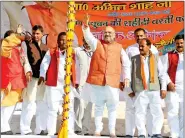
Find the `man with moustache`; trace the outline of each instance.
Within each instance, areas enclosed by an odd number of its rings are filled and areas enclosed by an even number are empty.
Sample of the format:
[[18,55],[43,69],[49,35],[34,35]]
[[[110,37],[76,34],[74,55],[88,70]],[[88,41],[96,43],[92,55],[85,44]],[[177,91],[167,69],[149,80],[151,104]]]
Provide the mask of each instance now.
[[171,137],[174,138],[183,138],[183,93],[184,87],[183,89],[184,82],[183,78],[184,70],[183,66],[184,64],[184,34],[180,34],[182,35],[177,35],[175,38],[175,50],[172,51],[167,53],[168,54],[164,55],[164,68],[168,75],[167,76],[167,89],[168,91],[167,96],[165,100],[167,108],[167,117],[168,121],[171,131]]
[[24,135],[32,134],[32,130],[30,128],[32,119],[36,108],[36,123],[35,134],[42,135],[46,135],[46,124],[45,117],[47,109],[46,105],[43,100],[44,96],[44,90],[45,88],[44,84],[40,86],[37,86],[37,85],[39,78],[40,66],[43,58],[48,48],[45,44],[43,44],[41,40],[44,33],[44,28],[40,25],[35,25],[32,29],[33,34],[32,35],[32,40],[30,41],[25,41],[24,45],[24,50],[27,56],[33,72],[32,79],[28,84],[28,85],[23,94],[22,112],[21,113],[20,126],[21,134]]
[[[103,128],[102,119],[103,115],[104,105],[106,104],[108,110],[109,128],[110,138],[116,138],[115,128],[116,122],[116,108],[118,104],[119,100],[119,94],[120,76],[122,77],[125,87],[129,87],[130,81],[130,61],[121,44],[117,43],[115,40],[115,30],[111,26],[107,26],[104,31],[104,40],[100,40],[96,39],[90,31],[90,29],[88,25],[89,21],[89,16],[87,13],[84,18],[84,23],[82,27],[83,33],[85,40],[90,47],[93,52],[94,52],[91,61],[89,73],[85,84],[82,91],[82,95],[83,99],[95,104],[95,136],[100,136]],[[121,70],[123,70],[123,75],[121,76]]]
[[[56,131],[57,121],[57,116],[58,110],[62,107],[63,99],[63,95],[65,94],[64,90],[65,80],[65,66],[66,60],[65,62],[66,56],[66,34],[65,32],[61,32],[58,36],[57,42],[58,46],[52,49],[49,49],[44,57],[44,58],[41,65],[40,76],[38,83],[38,85],[41,85],[46,80],[45,99],[48,108],[48,112],[46,117],[45,120],[47,124],[47,127],[48,135],[55,135]],[[69,113],[69,122],[68,129],[69,133],[67,134],[74,134],[74,110],[73,106],[74,102],[73,103],[74,96],[72,90],[73,92],[72,86],[71,88],[70,96]]]
[[[125,89],[126,105],[125,123],[125,129],[126,137],[129,138],[134,137],[136,125],[135,124],[135,116],[134,99],[135,99],[134,96],[135,92],[134,94],[130,89]],[[139,45],[138,43],[140,39],[146,38],[146,33],[145,29],[141,28],[138,28],[134,31],[134,35],[136,43],[130,46],[128,46],[127,50],[126,48],[126,52],[130,60],[133,56],[134,56],[140,53],[139,50]],[[147,127],[149,135],[152,135],[151,124],[151,116],[150,112],[148,112],[147,117]],[[153,54],[158,54],[158,52],[157,48],[153,45],[152,44],[150,49]]]
[[140,54],[136,55],[131,58],[131,71],[132,75],[131,88],[134,93],[135,93],[136,99],[134,104],[135,110],[135,120],[136,126],[138,130],[138,138],[145,138],[147,133],[146,132],[146,128],[145,123],[148,105],[150,107],[150,111],[152,116],[152,138],[162,138],[161,134],[161,130],[163,125],[163,114],[161,104],[161,98],[164,99],[166,95],[167,91],[166,90],[166,74],[163,69],[162,63],[158,55],[159,54],[153,54],[150,49],[151,49],[151,43],[149,39],[145,38],[139,40],[139,48]]
[[[87,43],[83,37],[83,46],[75,48],[74,50],[76,57],[76,68],[77,74],[77,83],[76,88],[80,96],[83,87],[86,81],[89,71],[90,63],[93,52],[91,51],[90,47]],[[84,101],[83,99],[75,98],[74,101],[74,107],[76,119],[75,128],[75,133],[79,135],[88,135],[90,130],[91,115],[92,109],[92,103]],[[87,93],[88,95],[88,90]]]

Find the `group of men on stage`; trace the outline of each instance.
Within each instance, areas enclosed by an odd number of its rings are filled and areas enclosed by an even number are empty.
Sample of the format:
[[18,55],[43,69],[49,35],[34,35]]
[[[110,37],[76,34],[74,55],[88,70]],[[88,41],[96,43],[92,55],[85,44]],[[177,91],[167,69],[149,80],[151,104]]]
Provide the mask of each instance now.
[[[168,119],[172,138],[183,138],[183,75],[184,71],[183,67],[184,59],[184,34],[175,36],[175,49],[165,55],[162,62],[156,48],[146,36],[146,31],[142,28],[137,28],[134,32],[136,43],[124,50],[121,44],[117,43],[115,30],[111,26],[107,26],[104,31],[104,40],[99,40],[94,37],[89,28],[89,15],[85,14],[82,28],[83,34],[83,46],[74,48],[72,74],[71,78],[72,80],[70,96],[69,123],[68,130],[70,134],[75,134],[84,135],[89,134],[92,108],[93,103],[95,106],[95,136],[100,136],[103,129],[102,117],[105,104],[108,110],[108,117],[109,121],[108,126],[111,138],[116,138],[116,111],[119,100],[119,94],[121,90],[125,93],[126,105],[125,129],[126,137],[134,137],[136,127],[138,129],[138,138],[144,138],[148,135],[153,138],[162,138],[161,131],[163,124],[164,117],[162,109],[162,98],[166,103]],[[7,31],[2,42],[1,53],[2,67],[1,108],[1,135],[9,135],[13,134],[9,125],[9,121],[17,103],[22,99],[22,109],[20,123],[20,131],[22,135],[28,135],[33,133],[31,129],[31,121],[33,117],[35,107],[36,109],[36,127],[33,134],[42,135],[55,135],[57,132],[57,116],[62,113],[62,108],[65,80],[66,37],[66,33],[62,31],[58,34],[59,28],[49,34],[48,43],[44,44],[42,40],[44,33],[44,25],[48,29],[44,22],[39,23],[35,21],[32,30],[31,38],[26,35],[22,37],[22,28],[20,25],[16,32],[12,31]],[[39,5],[27,9],[31,11],[28,17],[35,18],[35,15],[30,16],[31,12],[36,8],[44,8]],[[78,42],[74,42],[74,46],[76,46]]]

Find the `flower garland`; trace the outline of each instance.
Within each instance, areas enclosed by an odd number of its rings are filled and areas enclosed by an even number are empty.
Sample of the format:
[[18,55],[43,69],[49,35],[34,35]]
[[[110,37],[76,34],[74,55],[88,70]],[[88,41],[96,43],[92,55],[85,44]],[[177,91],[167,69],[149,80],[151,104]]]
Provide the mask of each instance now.
[[69,4],[68,9],[67,17],[68,15],[67,30],[67,42],[66,46],[67,48],[66,63],[65,68],[66,72],[65,79],[65,84],[64,88],[65,94],[63,98],[64,98],[63,106],[62,121],[61,128],[59,130],[58,134],[58,138],[68,138],[68,123],[69,115],[68,117],[69,107],[70,100],[69,95],[70,90],[71,76],[72,58],[72,54],[73,48],[72,48],[74,36],[74,29],[76,20],[75,19],[75,2],[71,1],[67,3]]

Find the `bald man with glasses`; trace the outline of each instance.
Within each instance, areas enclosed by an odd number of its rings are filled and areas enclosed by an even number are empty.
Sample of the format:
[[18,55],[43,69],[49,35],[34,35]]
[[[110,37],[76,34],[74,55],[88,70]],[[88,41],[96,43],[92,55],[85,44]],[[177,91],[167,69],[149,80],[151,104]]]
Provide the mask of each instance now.
[[[95,104],[95,136],[100,136],[103,128],[102,119],[103,115],[104,105],[106,104],[108,110],[108,114],[109,124],[108,124],[110,136],[112,138],[116,138],[115,128],[116,124],[116,110],[119,100],[119,96],[120,76],[124,83],[125,87],[129,87],[130,79],[130,61],[126,53],[120,44],[115,41],[115,36],[116,36],[114,28],[110,26],[106,26],[104,33],[104,39],[100,40],[96,39],[90,31],[90,29],[88,25],[89,21],[89,16],[87,13],[84,18],[84,23],[82,27],[83,34],[85,39],[87,43],[91,48],[93,52],[93,57],[92,55],[89,73],[85,84],[82,91],[82,99],[86,100]],[[122,69],[123,75],[121,76],[121,71]],[[88,89],[88,95],[86,93]]]

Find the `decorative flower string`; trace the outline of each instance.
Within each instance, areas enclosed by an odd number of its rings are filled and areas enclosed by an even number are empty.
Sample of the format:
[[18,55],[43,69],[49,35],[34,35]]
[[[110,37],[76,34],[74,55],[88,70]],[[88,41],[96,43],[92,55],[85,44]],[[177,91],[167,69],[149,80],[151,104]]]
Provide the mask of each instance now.
[[68,124],[69,114],[68,116],[69,110],[69,106],[70,100],[69,96],[70,88],[71,78],[72,72],[71,74],[72,60],[72,53],[73,49],[72,48],[74,36],[75,19],[75,2],[71,1],[67,3],[69,4],[68,9],[67,15],[68,19],[67,26],[67,41],[66,48],[67,46],[66,62],[65,69],[66,73],[65,78],[65,84],[64,89],[65,95],[63,97],[64,100],[63,105],[62,122],[61,126],[58,133],[58,138],[68,138]]

